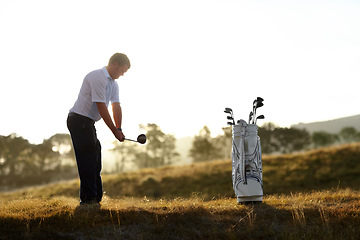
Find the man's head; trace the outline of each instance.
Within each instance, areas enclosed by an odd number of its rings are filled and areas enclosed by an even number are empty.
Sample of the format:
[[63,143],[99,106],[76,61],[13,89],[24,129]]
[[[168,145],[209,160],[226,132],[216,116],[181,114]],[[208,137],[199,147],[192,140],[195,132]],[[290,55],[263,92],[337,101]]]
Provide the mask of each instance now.
[[129,69],[131,65],[129,60],[127,56],[125,54],[119,53],[115,53],[109,60],[108,66],[106,67],[110,75],[113,79],[117,79],[121,76]]

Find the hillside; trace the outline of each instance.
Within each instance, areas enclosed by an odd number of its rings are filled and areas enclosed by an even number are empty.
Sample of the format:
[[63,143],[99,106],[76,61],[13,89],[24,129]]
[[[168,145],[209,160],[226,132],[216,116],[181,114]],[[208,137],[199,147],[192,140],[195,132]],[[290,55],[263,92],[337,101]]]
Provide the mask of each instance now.
[[301,123],[295,124],[291,126],[296,128],[305,129],[309,132],[312,133],[318,131],[324,131],[330,133],[335,134],[340,132],[342,128],[347,127],[353,127],[359,131],[360,131],[360,115],[356,115],[354,116],[346,117],[327,121],[308,123]]
[[[337,188],[345,188],[349,187],[358,190],[360,185],[360,143],[355,143],[329,148],[324,148],[296,154],[263,156],[263,178],[265,194],[288,194],[292,192],[299,192]],[[171,166],[154,169],[144,169],[139,171],[103,176],[104,186],[107,195],[112,198],[127,197],[144,197],[158,199],[183,197],[188,198],[196,194],[206,201],[215,197],[233,197],[233,192],[231,178],[231,164],[230,160],[199,163],[177,167]],[[78,197],[78,180],[72,181],[24,190],[16,193],[23,196],[44,197],[61,196]]]
[[0,194],[0,240],[30,239],[34,240],[47,239],[100,239],[104,240],[125,239],[263,239],[271,240],[304,239],[326,240],[331,239],[357,239],[360,234],[360,143],[333,148],[321,149],[299,154],[271,156],[263,156],[265,196],[262,204],[248,205],[240,205],[236,203],[231,186],[231,165],[229,160],[199,163],[180,167],[166,167],[158,169],[150,169],[118,175],[104,175],[105,196],[101,206],[78,206],[78,181],[71,181],[18,191]]
[[[295,124],[291,126],[296,128],[305,129],[310,133],[321,131],[324,131],[329,133],[336,134],[340,132],[344,127],[353,127],[359,131],[360,131],[360,115],[356,115],[354,116],[344,117],[327,121],[323,121],[307,123],[301,123]],[[176,150],[180,155],[181,161],[176,164],[180,164],[179,165],[183,164],[187,164],[191,163],[191,159],[188,155],[190,149],[192,145],[193,137],[186,137],[184,138],[180,138],[176,140]]]

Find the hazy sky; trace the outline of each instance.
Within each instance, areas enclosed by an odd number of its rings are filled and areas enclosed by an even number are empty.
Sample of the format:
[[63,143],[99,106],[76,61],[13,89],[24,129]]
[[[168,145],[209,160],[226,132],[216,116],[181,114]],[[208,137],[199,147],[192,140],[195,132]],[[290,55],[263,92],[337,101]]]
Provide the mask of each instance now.
[[[88,72],[105,66],[110,56],[116,52],[123,52],[131,59],[132,67],[122,78],[118,79],[123,110],[123,129],[127,137],[134,138],[140,133],[139,124],[156,123],[165,132],[179,137],[196,135],[203,126],[207,125],[216,136],[226,124],[225,107],[233,108],[236,118],[247,119],[254,98],[260,96],[265,99],[264,106],[257,113],[266,115],[265,121],[270,121],[284,127],[301,122],[320,121],[359,114],[360,46],[360,1],[354,0],[285,0],[247,0],[175,0],[132,1],[108,0],[95,1],[65,0],[56,1],[46,0],[0,0],[0,47],[1,85],[0,89],[1,113],[0,135],[7,135],[14,132],[36,144],[57,133],[68,133],[66,126],[67,114],[77,97],[83,78]],[[113,141],[112,135],[101,119],[97,125],[99,138]]]

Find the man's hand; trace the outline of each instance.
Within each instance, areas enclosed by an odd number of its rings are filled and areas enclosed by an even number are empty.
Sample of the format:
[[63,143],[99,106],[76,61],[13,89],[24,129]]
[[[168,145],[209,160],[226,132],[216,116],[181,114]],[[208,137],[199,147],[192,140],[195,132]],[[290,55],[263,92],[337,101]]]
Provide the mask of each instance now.
[[122,131],[118,130],[114,132],[114,136],[121,142],[123,142],[125,140],[125,136]]

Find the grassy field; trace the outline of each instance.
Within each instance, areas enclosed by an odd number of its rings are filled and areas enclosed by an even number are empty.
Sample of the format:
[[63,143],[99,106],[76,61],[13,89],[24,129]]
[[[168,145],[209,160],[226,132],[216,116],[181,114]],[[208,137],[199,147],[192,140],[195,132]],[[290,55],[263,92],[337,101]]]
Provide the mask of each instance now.
[[234,197],[231,182],[231,165],[229,160],[209,162],[180,167],[166,167],[158,169],[150,169],[118,175],[108,175],[103,177],[105,194],[101,207],[90,206],[80,207],[78,203],[78,180],[0,194],[0,239],[345,239],[360,239],[360,196],[359,192],[360,174],[360,144],[351,144],[334,148],[322,149],[299,154],[272,156],[263,156],[265,197],[263,203],[252,205],[238,205]]

